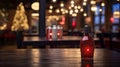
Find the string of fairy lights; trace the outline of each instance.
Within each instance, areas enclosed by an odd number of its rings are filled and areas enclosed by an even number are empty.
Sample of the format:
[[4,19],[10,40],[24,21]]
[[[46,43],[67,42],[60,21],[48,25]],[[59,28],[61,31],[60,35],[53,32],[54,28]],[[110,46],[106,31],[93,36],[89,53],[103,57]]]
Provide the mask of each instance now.
[[[79,14],[77,13],[83,12],[83,16],[87,16],[87,12],[86,14],[84,7],[88,5],[88,3],[91,5],[91,11],[95,12],[97,10],[96,5],[96,0],[92,0],[88,2],[89,1],[87,0],[83,0],[82,4],[80,4],[79,0],[70,0],[69,5],[69,6],[64,4],[67,4],[63,2],[60,3],[60,7],[54,10],[54,7],[52,4],[49,6],[49,10],[48,11],[49,13],[53,13],[53,11],[57,12],[56,13],[68,14],[72,16],[76,16]],[[105,6],[105,3],[103,2],[102,1],[101,6]],[[99,9],[99,11],[102,11],[102,9]],[[56,1],[56,0],[55,1],[53,0],[54,4]]]
[[[80,12],[84,15],[82,16],[87,16],[87,13],[85,8],[83,7],[88,7],[88,4],[90,6],[90,10],[93,12],[96,12],[94,11],[99,10],[101,13],[102,11],[102,9],[101,8],[97,8],[96,5],[96,4],[100,2],[100,4],[102,7],[105,6],[104,0],[68,0],[68,2],[67,3],[63,1],[60,2],[60,4],[57,4],[60,6],[56,8],[57,7],[53,4],[56,4],[58,0],[50,0],[53,2],[49,5],[49,9],[47,10],[49,14],[55,14],[53,13],[62,14],[68,14],[72,16],[77,16]],[[39,2],[37,1],[38,2],[34,2],[31,6],[33,10],[39,10]],[[120,0],[116,0],[118,3]]]
[[[81,0],[83,1],[77,0],[70,0],[68,1],[70,2],[66,3],[62,1],[60,3],[59,5],[58,3],[59,7],[58,8],[54,8],[56,7],[52,4],[54,4],[59,0],[51,0],[52,2],[53,3],[49,5],[49,8],[48,13],[50,13],[50,14],[55,12],[59,14],[68,14],[72,16],[77,16],[80,12],[84,15],[82,16],[87,16],[87,13],[85,9],[83,8],[85,7],[89,6],[87,5],[90,4],[90,10],[94,12],[97,10],[99,10],[101,13],[102,11],[102,9],[100,8],[98,9],[96,6],[97,2],[100,1],[101,1],[100,5],[103,6],[107,5],[104,3],[104,0]],[[32,9],[35,10],[39,10],[39,2],[34,2],[31,6]],[[1,24],[0,26],[0,30],[3,30],[7,28],[7,23],[5,24]],[[119,15],[119,12],[115,12],[116,15]],[[120,0],[117,0],[115,1],[119,3],[120,1]],[[0,12],[0,14],[4,15],[4,14]],[[3,20],[2,22],[4,22]]]
[[[80,5],[81,4],[75,3],[79,0],[76,1],[72,0],[68,3],[69,5],[70,6],[66,5],[64,4],[66,3],[62,2],[59,4],[60,7],[56,9],[55,10],[56,13],[69,14],[73,16],[77,16],[77,13],[84,11],[83,10]],[[49,8],[48,12],[51,13],[53,13],[54,9],[53,11],[54,6],[52,5],[50,5]]]

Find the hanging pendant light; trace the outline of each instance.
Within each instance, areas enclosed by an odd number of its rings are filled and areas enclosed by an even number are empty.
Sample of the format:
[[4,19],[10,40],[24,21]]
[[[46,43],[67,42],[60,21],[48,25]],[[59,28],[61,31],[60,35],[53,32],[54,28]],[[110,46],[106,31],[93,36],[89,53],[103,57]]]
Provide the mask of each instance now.
[[39,2],[33,2],[31,6],[32,9],[35,10],[39,10]]

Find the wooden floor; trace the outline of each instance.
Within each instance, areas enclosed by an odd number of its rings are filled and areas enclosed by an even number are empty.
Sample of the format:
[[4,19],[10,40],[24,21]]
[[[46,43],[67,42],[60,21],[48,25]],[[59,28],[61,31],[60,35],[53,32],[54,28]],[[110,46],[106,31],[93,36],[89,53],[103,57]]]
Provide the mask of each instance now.
[[48,48],[50,49],[9,49],[3,50],[5,49],[0,49],[0,67],[120,67],[120,53],[110,50],[104,49],[95,49],[94,57],[93,60],[82,61],[81,58],[81,53],[79,48],[75,48],[69,49],[68,48],[62,49],[54,49]]

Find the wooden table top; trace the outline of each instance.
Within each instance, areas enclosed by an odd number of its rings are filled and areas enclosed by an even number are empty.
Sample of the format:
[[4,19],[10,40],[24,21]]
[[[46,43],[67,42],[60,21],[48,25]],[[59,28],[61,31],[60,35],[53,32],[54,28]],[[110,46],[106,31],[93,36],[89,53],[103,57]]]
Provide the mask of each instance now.
[[[41,38],[37,36],[30,36],[32,37],[28,36],[24,36],[24,41],[69,41],[67,40],[72,41],[80,41],[81,39],[81,37],[79,36],[63,36],[62,39],[58,39],[48,40],[45,38]],[[94,40],[99,40],[99,38],[94,38]]]
[[58,39],[48,40],[45,38],[41,38],[37,36],[33,36],[29,37],[30,36],[25,36],[24,39],[24,41],[61,41],[65,40],[63,41],[68,40],[74,40],[72,41],[76,40],[80,40],[82,38],[78,36],[63,36],[62,39]]
[[5,50],[1,49],[0,52],[0,67],[120,67],[120,53],[110,50],[104,49],[100,49],[96,48],[95,51],[94,55],[94,59],[93,61],[85,62],[81,61],[80,49],[78,48],[65,48],[59,49],[61,48],[53,49],[48,48],[44,49],[15,49]]

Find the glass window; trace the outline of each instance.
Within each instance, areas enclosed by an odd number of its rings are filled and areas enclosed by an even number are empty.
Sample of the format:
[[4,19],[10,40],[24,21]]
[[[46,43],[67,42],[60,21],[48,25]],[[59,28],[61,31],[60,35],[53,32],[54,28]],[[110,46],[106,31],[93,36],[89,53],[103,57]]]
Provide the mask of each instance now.
[[37,13],[32,13],[31,16],[32,16],[31,21],[31,30],[30,28],[31,33],[39,34],[38,33],[38,26],[39,18],[39,14]]
[[116,11],[120,11],[120,4],[115,4],[111,7],[113,8],[113,12]]
[[99,16],[95,16],[95,21],[94,19],[95,24],[100,24],[100,17]]
[[112,27],[112,32],[116,33],[119,32],[119,28],[120,20],[120,13],[119,15],[120,11],[120,4],[113,4],[112,7],[113,15],[114,21]]
[[114,20],[113,24],[119,24],[120,20],[119,22],[120,18],[120,13],[119,15],[120,11],[120,4],[113,4],[112,8]]
[[94,26],[94,28],[95,32],[99,32],[100,31],[100,27],[98,26]]
[[[96,5],[97,9],[95,13],[94,22],[95,29],[93,29],[97,32],[100,31],[101,27],[101,25],[104,25],[105,21],[105,7],[103,6],[97,5],[97,7]],[[102,12],[100,12],[100,9],[102,9]],[[97,26],[96,27],[96,25],[97,25]]]
[[95,13],[95,15],[99,15],[101,13],[99,12],[100,6],[97,6],[96,5],[97,9]]
[[101,24],[104,24],[105,22],[105,16],[103,14],[101,17]]
[[114,18],[114,20],[113,24],[119,24],[119,18]]
[[116,33],[117,32],[119,31],[119,27],[117,25],[113,25],[112,28],[112,32]]
[[105,13],[105,7],[103,5],[102,10],[102,15],[106,14]]

